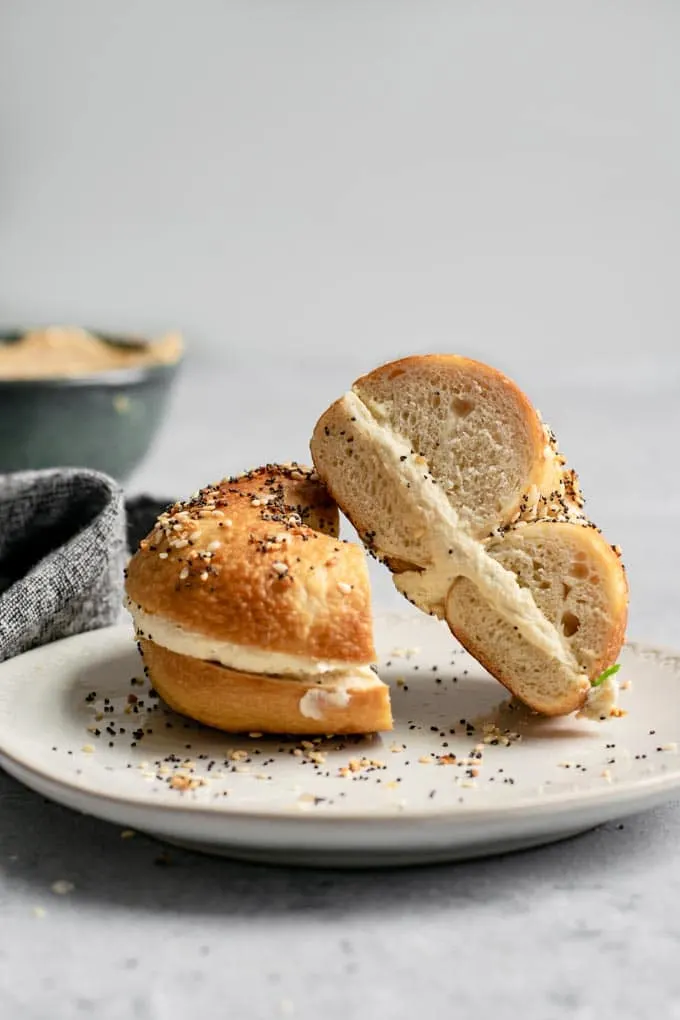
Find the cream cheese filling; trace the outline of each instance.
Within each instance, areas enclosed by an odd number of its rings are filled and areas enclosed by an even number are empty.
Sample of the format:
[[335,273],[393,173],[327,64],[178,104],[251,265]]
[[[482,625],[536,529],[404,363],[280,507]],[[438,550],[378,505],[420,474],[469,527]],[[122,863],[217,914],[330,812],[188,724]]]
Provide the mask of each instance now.
[[298,704],[300,713],[307,718],[322,720],[330,708],[345,708],[349,706],[351,699],[351,693],[349,688],[351,681],[344,680],[334,685],[333,690],[321,686],[312,688],[305,692]]
[[350,391],[342,398],[345,409],[353,421],[354,428],[365,435],[378,452],[384,471],[390,475],[395,485],[410,484],[410,490],[428,520],[428,530],[432,559],[437,565],[420,571],[393,575],[396,587],[415,602],[443,603],[455,578],[463,576],[475,583],[500,616],[519,631],[529,643],[573,671],[582,681],[583,675],[564,637],[539,609],[529,589],[520,587],[514,574],[506,569],[487,552],[482,542],[468,534],[461,525],[458,515],[439,485],[433,485],[424,478],[422,467],[415,464],[408,441],[377,420],[354,391]]
[[578,712],[578,717],[586,718],[597,721],[601,721],[609,717],[618,700],[619,685],[616,677],[610,676],[601,684],[597,686],[591,686],[582,709]]
[[125,605],[132,617],[138,634],[174,652],[207,661],[215,662],[233,670],[282,678],[315,682],[337,690],[343,697],[350,690],[382,684],[368,663],[356,664],[338,660],[320,660],[308,657],[266,650],[218,639],[187,629],[167,618],[147,612],[128,598]]

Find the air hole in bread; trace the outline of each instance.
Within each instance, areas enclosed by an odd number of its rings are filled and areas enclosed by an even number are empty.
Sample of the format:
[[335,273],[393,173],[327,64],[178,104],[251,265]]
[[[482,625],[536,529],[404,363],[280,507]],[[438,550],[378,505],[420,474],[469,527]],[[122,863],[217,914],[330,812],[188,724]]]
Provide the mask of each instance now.
[[580,620],[576,615],[568,611],[563,614],[561,620],[563,632],[566,637],[572,637],[578,630],[580,626]]
[[551,588],[551,582],[548,580],[544,580],[539,584],[539,588],[543,590],[547,590],[547,589]]
[[565,582],[563,582],[563,598],[566,599],[570,593],[573,587]]
[[474,404],[468,400],[457,396],[453,396],[451,404],[451,408],[455,415],[462,418],[466,417],[471,413],[474,408]]
[[589,572],[587,564],[579,559],[579,560],[572,565],[571,574],[575,579],[585,579],[588,575]]

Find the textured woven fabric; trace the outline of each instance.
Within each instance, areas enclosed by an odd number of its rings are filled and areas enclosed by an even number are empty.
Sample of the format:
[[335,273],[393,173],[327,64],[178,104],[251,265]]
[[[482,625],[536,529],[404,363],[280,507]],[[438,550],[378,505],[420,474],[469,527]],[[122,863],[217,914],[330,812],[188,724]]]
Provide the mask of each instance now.
[[125,514],[122,491],[112,479],[92,471],[72,468],[0,476],[0,661],[50,641],[117,622],[121,614],[123,571],[127,555]]

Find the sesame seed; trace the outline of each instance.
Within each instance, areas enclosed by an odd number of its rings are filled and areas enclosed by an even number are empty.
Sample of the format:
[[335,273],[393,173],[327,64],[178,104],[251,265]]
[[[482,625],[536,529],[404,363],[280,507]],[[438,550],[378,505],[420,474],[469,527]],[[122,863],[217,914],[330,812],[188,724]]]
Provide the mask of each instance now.
[[337,587],[340,592],[344,594],[349,594],[352,590],[352,586],[345,582],[340,581],[337,583]]
[[185,791],[191,788],[192,780],[187,776],[178,774],[171,777],[168,784],[170,788],[182,791]]

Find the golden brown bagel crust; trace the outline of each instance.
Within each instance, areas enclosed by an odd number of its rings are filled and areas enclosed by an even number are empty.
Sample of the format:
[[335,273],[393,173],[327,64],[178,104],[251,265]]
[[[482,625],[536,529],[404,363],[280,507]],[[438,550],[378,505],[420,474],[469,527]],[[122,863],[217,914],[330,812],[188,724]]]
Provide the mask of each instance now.
[[269,465],[204,488],[188,502],[178,503],[162,516],[129,564],[125,589],[130,599],[148,613],[159,615],[194,633],[262,650],[358,664],[375,662],[368,576],[362,548],[338,540],[337,508],[311,468],[292,465]]
[[301,713],[300,704],[306,692],[320,689],[317,684],[288,678],[282,679],[231,670],[216,664],[177,654],[146,639],[140,642],[144,660],[155,688],[171,708],[203,723],[230,732],[244,732],[316,734],[366,733],[391,730],[392,722],[388,687],[375,681],[377,686],[350,688],[350,700],[347,706],[336,707],[331,704],[324,708],[322,719],[309,718]]

